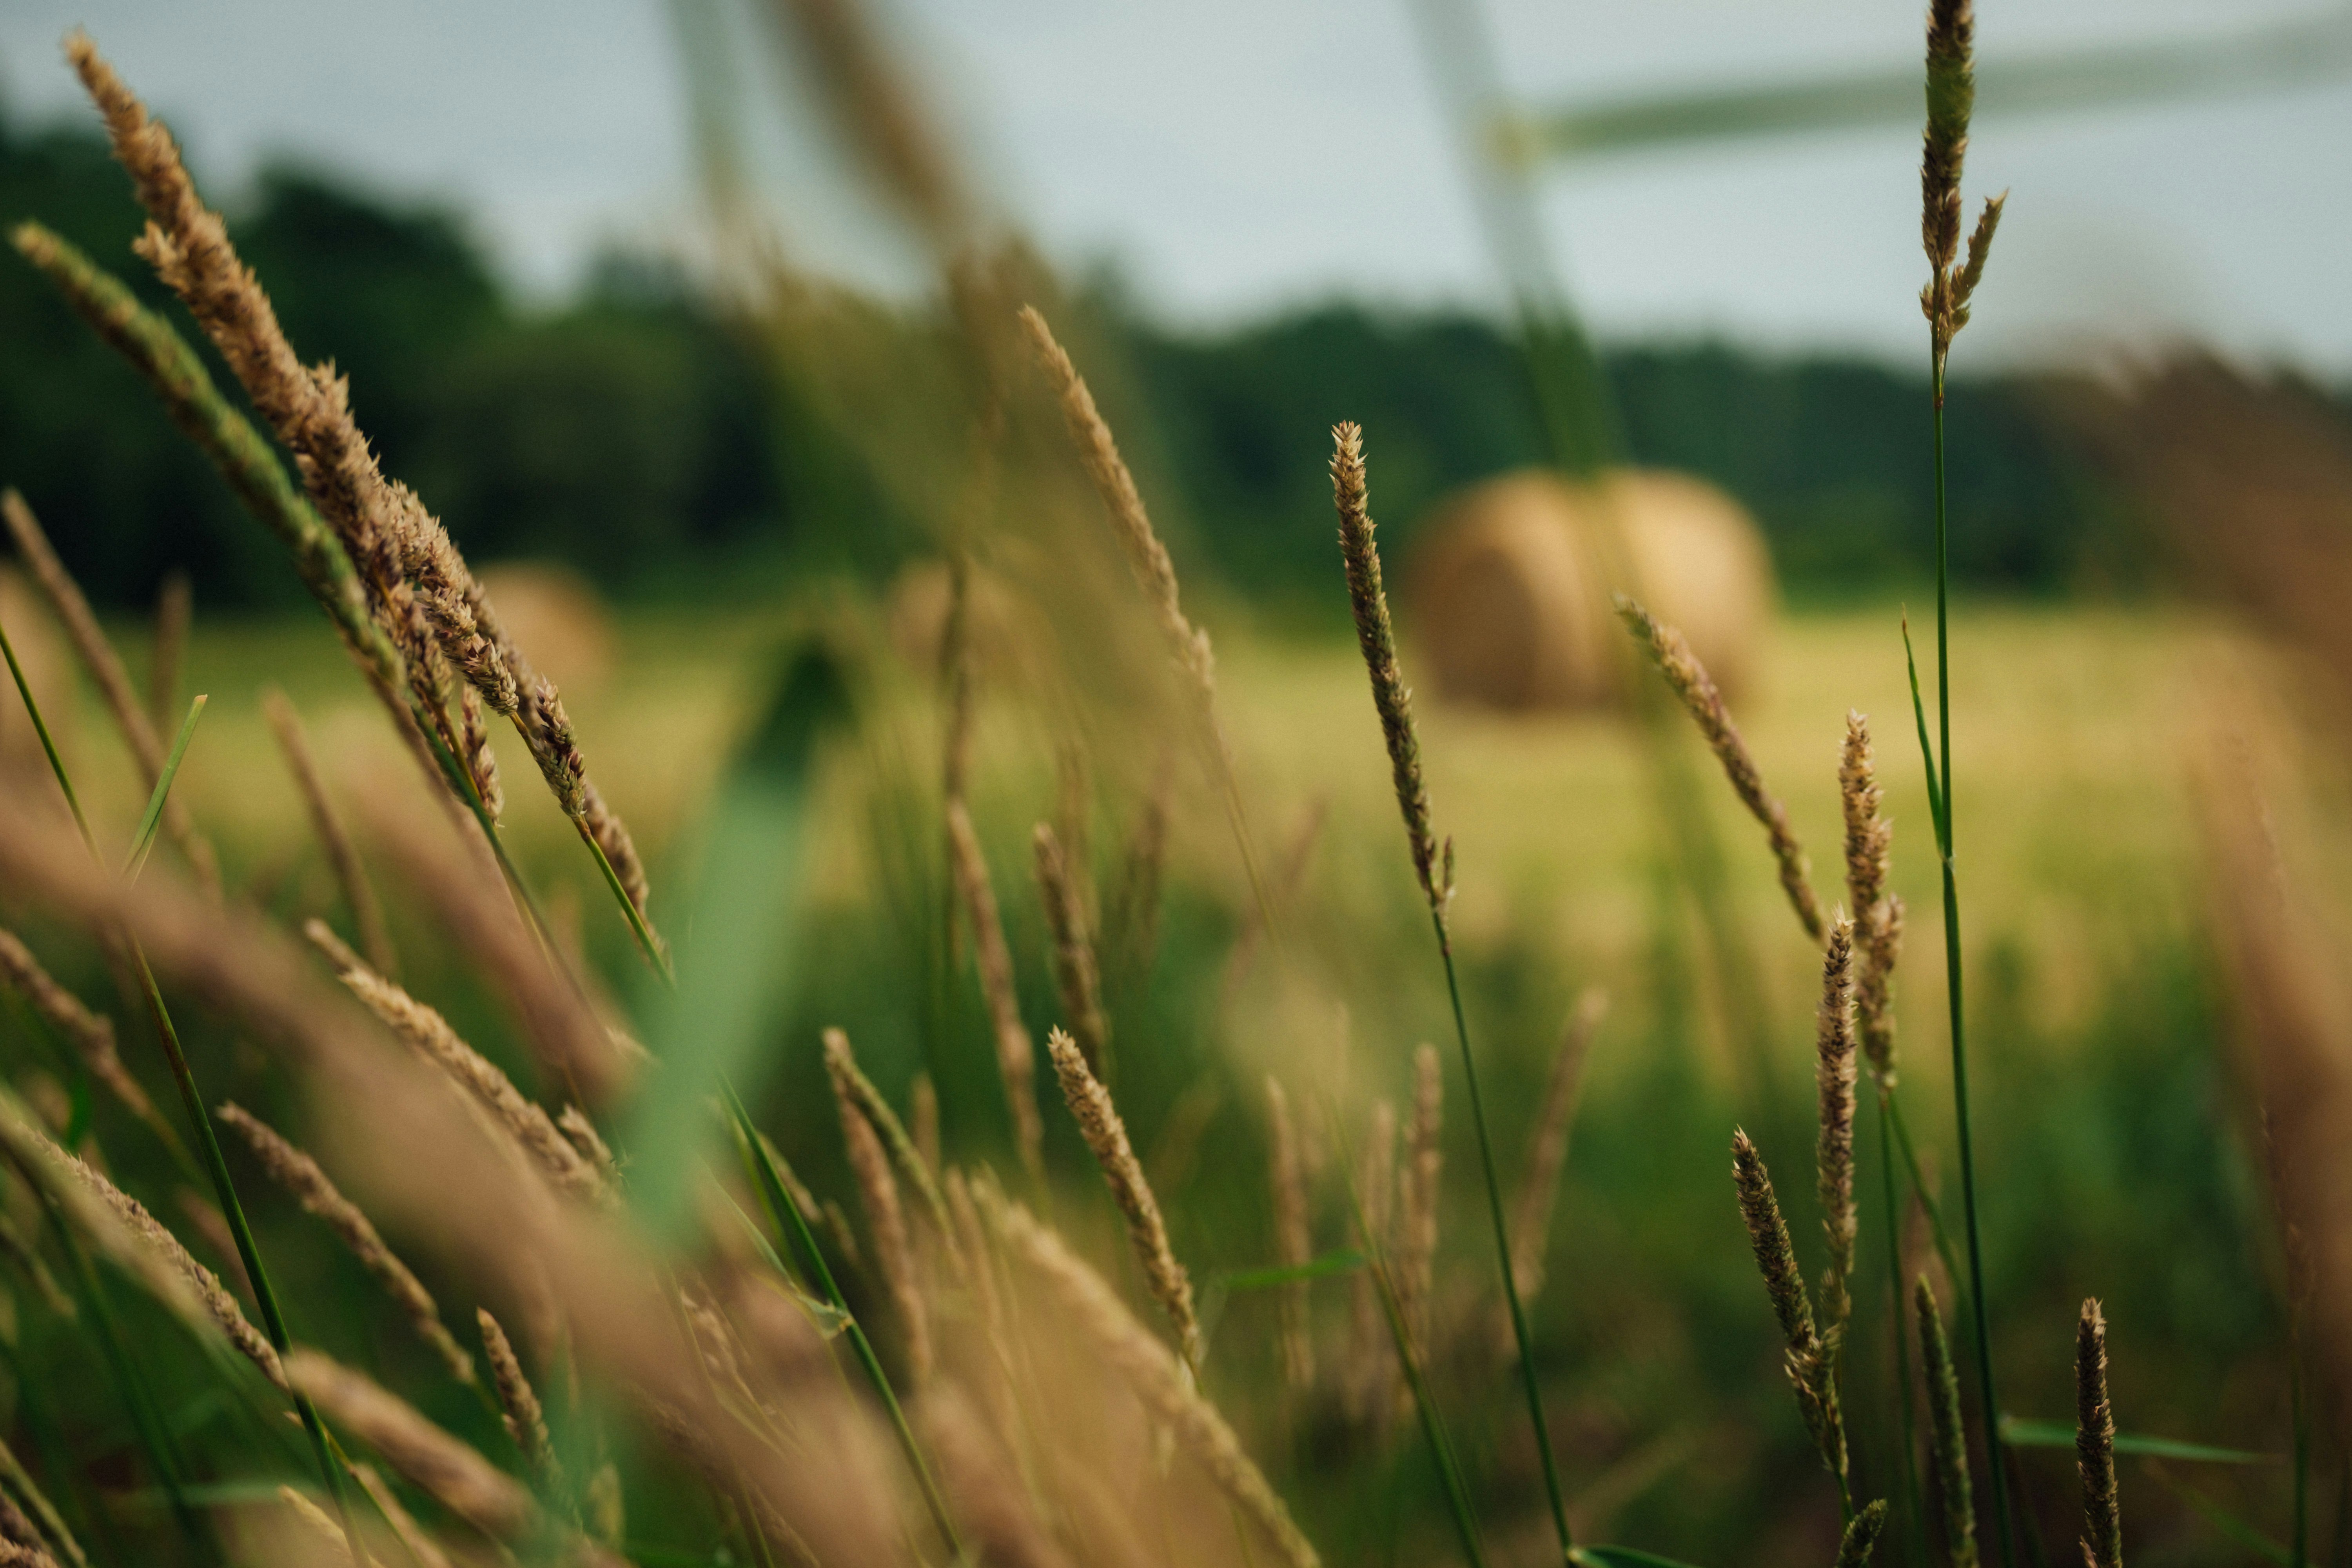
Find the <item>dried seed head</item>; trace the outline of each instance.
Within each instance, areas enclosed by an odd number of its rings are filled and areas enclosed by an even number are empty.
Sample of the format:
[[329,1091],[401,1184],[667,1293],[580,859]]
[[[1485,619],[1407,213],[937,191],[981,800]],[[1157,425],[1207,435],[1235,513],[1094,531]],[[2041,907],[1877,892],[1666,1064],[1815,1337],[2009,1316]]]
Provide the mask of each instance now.
[[1754,1256],[1787,1345],[1791,1352],[1811,1352],[1819,1342],[1809,1298],[1793,1247],[1761,1154],[1742,1130],[1735,1131],[1733,1144],[1735,1182],[1743,1222],[1749,1235]]
[[[1279,1080],[1270,1074],[1265,1080],[1269,1123],[1269,1184],[1277,1258],[1284,1267],[1299,1269],[1311,1260],[1312,1247],[1308,1207],[1298,1148],[1286,1093]],[[1286,1379],[1294,1390],[1305,1390],[1313,1384],[1314,1371],[1307,1282],[1303,1278],[1285,1287],[1283,1297],[1282,1348]]]
[[1018,1205],[999,1199],[991,1204],[991,1217],[1009,1247],[1036,1272],[1104,1357],[1226,1495],[1272,1539],[1289,1568],[1316,1568],[1320,1559],[1217,1410],[1200,1392],[1190,1364],[1179,1363],[1124,1307],[1108,1284],[1055,1234]]
[[1018,316],[1039,360],[1056,386],[1070,435],[1112,521],[1134,576],[1151,604],[1179,666],[1189,675],[1196,692],[1205,704],[1214,694],[1214,666],[1209,637],[1191,623],[1181,608],[1173,562],[1154,530],[1138,488],[1087,384],[1037,310],[1024,306]]
[[1532,1301],[1541,1286],[1553,1205],[1565,1160],[1586,1055],[1609,1004],[1606,991],[1591,986],[1579,999],[1554,1059],[1515,1203],[1511,1233],[1513,1278],[1523,1300]]
[[1866,718],[1850,710],[1839,772],[1844,821],[1848,900],[1853,912],[1859,959],[1854,976],[1855,1026],[1859,1043],[1881,1090],[1891,1090],[1896,1082],[1891,985],[1902,939],[1903,901],[1886,890],[1891,861],[1892,827],[1883,815]]
[[1832,927],[1825,950],[1817,1036],[1817,1082],[1819,1100],[1817,1176],[1829,1258],[1821,1280],[1821,1331],[1833,1356],[1852,1310],[1848,1286],[1859,1229],[1854,1184],[1853,1126],[1856,1105],[1857,1052],[1853,1030],[1850,977],[1853,953],[1853,921],[1840,917]]
[[22,997],[57,1034],[73,1047],[91,1075],[109,1089],[133,1114],[152,1123],[160,1120],[151,1100],[120,1058],[112,1020],[88,1008],[77,997],[51,977],[23,942],[9,931],[0,928],[0,985]]
[[1040,822],[1034,832],[1036,874],[1053,941],[1055,974],[1069,1032],[1085,1057],[1089,1070],[1098,1075],[1108,1073],[1109,1024],[1101,1004],[1099,971],[1077,879],[1051,826]]
[[388,1464],[460,1517],[494,1536],[513,1537],[530,1528],[540,1516],[529,1491],[469,1446],[431,1422],[421,1412],[358,1371],[306,1346],[290,1352],[286,1369],[294,1387],[313,1400],[324,1415],[374,1448]]
[[1342,557],[1360,650],[1369,673],[1374,704],[1391,761],[1392,783],[1405,827],[1416,876],[1434,915],[1442,919],[1453,892],[1450,863],[1442,864],[1441,849],[1433,832],[1411,701],[1398,660],[1395,637],[1384,590],[1374,522],[1369,512],[1366,468],[1360,426],[1346,422],[1333,427],[1335,451],[1330,465]]
[[1613,595],[1618,613],[1636,639],[1648,649],[1668,684],[1698,727],[1739,800],[1764,827],[1779,868],[1782,888],[1809,937],[1817,942],[1823,939],[1825,926],[1810,881],[1810,864],[1780,803],[1767,791],[1759,772],[1717,687],[1679,631],[1656,620],[1648,610],[1623,594]]
[[1927,33],[1926,102],[1927,110],[1922,158],[1923,244],[1932,268],[1939,274],[1948,271],[1956,257],[1959,239],[1960,185],[1974,99],[1972,0],[1932,0]]
[[1034,1042],[1020,1015],[1013,967],[993,889],[969,812],[961,799],[950,799],[947,807],[951,868],[972,934],[975,963],[991,1017],[998,1068],[1010,1112],[1016,1143],[1024,1165],[1035,1179],[1043,1179],[1042,1125],[1034,1091]]
[[1185,1366],[1198,1369],[1202,1346],[1188,1273],[1173,1254],[1160,1207],[1109,1094],[1091,1072],[1071,1035],[1057,1028],[1049,1032],[1048,1051],[1066,1100],[1127,1224],[1130,1243],[1150,1291],[1171,1323]]
[[504,1073],[467,1044],[436,1011],[367,967],[315,919],[305,925],[305,935],[332,960],[344,984],[393,1031],[476,1097],[532,1161],[564,1192],[601,1201],[608,1192],[597,1172],[558,1131],[542,1108],[525,1098]]
[[2084,1498],[2084,1531],[2082,1546],[2088,1568],[2122,1568],[2122,1550],[2117,1489],[2114,1460],[2115,1427],[2107,1392],[2105,1324],[2099,1302],[2092,1298],[2083,1303],[2078,1326],[2076,1362],[2078,1415],[2077,1455]]
[[1836,1563],[1838,1568],[1865,1568],[1882,1534],[1888,1513],[1888,1504],[1882,1500],[1871,1502],[1855,1516],[1844,1530]]
[[312,1157],[236,1104],[219,1106],[216,1116],[244,1137],[273,1180],[296,1198],[304,1211],[324,1221],[393,1299],[417,1334],[437,1353],[459,1383],[475,1381],[471,1358],[457,1342],[440,1319],[434,1299],[405,1264],[385,1244],[369,1217],[339,1190]]
[[297,356],[257,280],[238,258],[221,218],[200,201],[172,138],[79,30],[67,41],[67,53],[105,119],[117,158],[130,174],[151,221],[136,247],[197,319],[278,439],[292,454],[306,491],[356,566],[376,621],[407,663],[413,695],[411,715],[465,764],[478,760],[446,714],[444,668],[452,663],[491,710],[511,717],[566,814],[584,823],[643,916],[645,889],[623,826],[588,792],[584,764],[552,686],[535,672],[506,635],[486,595],[439,522],[405,486],[388,479],[351,412],[347,384],[329,367],[307,368]]
[[1951,1568],[1976,1568],[1979,1561],[1967,1446],[1958,1379],[1936,1297],[1925,1275],[1920,1275],[1914,1288],[1914,1307],[1919,1331],[1931,1416],[1931,1444],[1942,1500]]
[[1921,170],[1923,245],[1932,273],[1921,294],[1922,310],[1930,323],[1936,401],[1942,405],[1944,364],[1953,338],[1968,323],[1971,298],[1981,278],[2005,196],[1989,201],[1970,238],[1965,266],[1956,272],[1959,246],[1963,169],[1975,94],[1973,65],[1973,16],[1971,0],[1933,0],[1927,26],[1926,115]]
[[[929,1311],[891,1162],[880,1138],[839,1072],[832,1075],[847,1158],[857,1185],[877,1262],[900,1319],[905,1351],[912,1381],[919,1385],[929,1382],[934,1365]],[[846,1049],[846,1039],[837,1031],[827,1031],[825,1042],[828,1058]]]
[[478,1309],[478,1323],[506,1430],[532,1468],[543,1480],[551,1481],[559,1476],[558,1464],[541,1405],[502,1326],[487,1309]]
[[1817,1330],[1807,1289],[1764,1163],[1743,1130],[1734,1131],[1734,1182],[1754,1255],[1786,1343],[1784,1363],[1801,1414],[1827,1468],[1842,1478],[1846,1472],[1847,1454],[1836,1383],[1833,1341],[1825,1342]]
[[460,691],[460,754],[467,773],[488,817],[495,823],[502,819],[504,804],[496,759],[485,721],[483,704],[478,691],[469,684]]
[[[282,1389],[289,1387],[286,1370],[275,1347],[246,1319],[238,1304],[212,1272],[204,1267],[150,1212],[83,1162],[50,1142],[43,1152],[50,1162],[83,1185],[192,1292],[195,1301],[239,1352],[254,1363],[270,1382]],[[164,1295],[167,1304],[180,1304],[173,1294]]]

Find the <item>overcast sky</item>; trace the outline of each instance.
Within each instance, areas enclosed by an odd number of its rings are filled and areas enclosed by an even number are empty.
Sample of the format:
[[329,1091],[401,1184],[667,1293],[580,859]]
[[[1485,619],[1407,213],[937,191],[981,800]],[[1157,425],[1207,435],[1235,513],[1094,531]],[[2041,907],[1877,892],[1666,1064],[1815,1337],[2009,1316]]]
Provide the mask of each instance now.
[[[988,190],[1066,266],[1116,262],[1145,306],[1177,322],[1219,325],[1341,292],[1386,303],[1491,302],[1496,295],[1403,0],[897,0],[894,15]],[[542,293],[562,289],[601,245],[661,243],[695,221],[688,90],[670,5],[741,5],[733,0],[7,0],[0,4],[0,89],[18,122],[82,111],[55,46],[68,26],[82,22],[189,143],[207,181],[232,190],[264,159],[288,155],[461,206],[510,277]],[[1961,359],[2031,359],[2183,336],[2337,375],[2352,372],[2352,322],[2341,280],[2352,228],[2352,80],[2336,79],[2237,98],[1979,123],[1969,170],[1972,186],[2013,192],[2000,249]],[[1544,214],[1576,300],[1607,337],[1721,335],[1763,347],[1918,353],[1916,131],[1892,128],[1656,151],[1560,170],[1544,181]],[[1488,0],[1510,87],[1524,98],[1564,102],[1706,84],[1748,85],[1917,58],[1919,0]],[[1989,79],[2004,61],[2089,44],[2199,37],[2317,9],[2323,0],[1981,0],[1978,37]],[[762,176],[802,254],[852,271],[873,264],[872,230],[791,129],[790,91],[767,93],[772,147]]]

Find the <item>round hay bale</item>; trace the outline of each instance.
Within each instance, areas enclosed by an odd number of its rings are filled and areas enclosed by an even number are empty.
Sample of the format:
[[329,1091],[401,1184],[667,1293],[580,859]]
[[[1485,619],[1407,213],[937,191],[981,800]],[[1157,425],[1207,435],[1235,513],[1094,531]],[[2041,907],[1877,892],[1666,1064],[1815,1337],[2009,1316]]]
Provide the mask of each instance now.
[[570,568],[551,563],[509,562],[488,567],[478,574],[506,631],[533,666],[555,683],[567,699],[592,694],[604,684],[612,668],[614,636],[608,613],[594,587]]
[[[59,747],[70,746],[76,696],[73,663],[62,637],[39,594],[15,566],[0,564],[0,621],[44,718]],[[47,763],[14,680],[0,670],[0,764],[17,775],[47,773]]]
[[1403,595],[1408,631],[1443,698],[1509,710],[1574,710],[1612,706],[1622,700],[1626,637],[1611,607],[1612,591],[1630,593],[1682,632],[1727,696],[1735,697],[1754,679],[1775,593],[1769,554],[1759,531],[1738,501],[1703,480],[1661,470],[1617,470],[1592,485],[1573,484],[1547,470],[1521,470],[1471,487],[1439,503],[1407,556]]

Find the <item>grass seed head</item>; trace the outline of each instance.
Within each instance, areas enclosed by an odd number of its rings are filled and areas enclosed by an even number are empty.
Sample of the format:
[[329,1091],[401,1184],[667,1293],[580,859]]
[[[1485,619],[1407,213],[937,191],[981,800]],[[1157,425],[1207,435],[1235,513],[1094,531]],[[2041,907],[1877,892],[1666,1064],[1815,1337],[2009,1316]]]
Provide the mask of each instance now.
[[1202,1356],[1202,1341],[1189,1274],[1174,1255],[1158,1202],[1109,1093],[1090,1070],[1075,1039],[1058,1027],[1048,1034],[1048,1051],[1066,1100],[1124,1219],[1149,1291],[1170,1321],[1185,1366],[1197,1369]]
[[1769,793],[1717,685],[1677,629],[1661,622],[1637,602],[1621,593],[1613,596],[1617,612],[1636,639],[1648,650],[1667,683],[1697,726],[1739,800],[1765,829],[1778,866],[1782,889],[1809,937],[1819,942],[1825,935],[1823,920],[1810,881],[1810,863],[1790,824],[1783,805]]
[[407,1265],[386,1245],[367,1215],[341,1193],[311,1156],[236,1104],[220,1105],[216,1117],[244,1138],[272,1179],[296,1199],[305,1212],[323,1221],[384,1289],[422,1340],[439,1356],[460,1384],[475,1381],[471,1357],[459,1346],[441,1320],[435,1300]]
[[1396,640],[1383,585],[1375,524],[1369,511],[1366,466],[1360,426],[1344,422],[1333,428],[1335,451],[1330,465],[1342,557],[1360,650],[1370,677],[1373,699],[1391,763],[1392,784],[1403,820],[1417,879],[1433,914],[1442,920],[1452,895],[1449,850],[1442,849],[1434,836],[1411,700],[1398,659]]
[[1840,917],[1831,928],[1824,955],[1817,1037],[1817,1076],[1819,1097],[1817,1177],[1829,1258],[1821,1279],[1821,1333],[1832,1348],[1842,1338],[1851,1310],[1849,1285],[1858,1232],[1853,1142],[1856,1105],[1857,1056],[1852,1002],[1853,921]]
[[1929,1396],[1931,1444],[1946,1525],[1948,1559],[1952,1568],[1977,1568],[1979,1558],[1967,1444],[1958,1378],[1937,1300],[1927,1278],[1923,1274],[1915,1280],[1914,1303],[1923,1353],[1924,1373]]
[[2078,1322],[2076,1368],[2078,1416],[2077,1456],[2084,1499],[2084,1533],[2081,1543],[2088,1568],[2122,1568],[2122,1547],[2117,1488],[2114,1459],[2115,1431],[2106,1378],[2106,1327],[2100,1303],[2095,1298],[2084,1301]]

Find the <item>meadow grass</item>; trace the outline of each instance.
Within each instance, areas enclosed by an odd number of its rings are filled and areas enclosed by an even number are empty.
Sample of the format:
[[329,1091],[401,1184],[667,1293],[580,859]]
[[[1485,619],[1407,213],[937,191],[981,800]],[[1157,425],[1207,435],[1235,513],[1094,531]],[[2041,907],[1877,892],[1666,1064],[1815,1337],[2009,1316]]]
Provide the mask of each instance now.
[[[1105,626],[1141,626],[1180,740],[1139,764],[1121,745],[1085,626],[1055,625],[1059,661],[982,663],[978,634],[908,669],[856,593],[811,595],[788,619],[644,623],[610,690],[559,696],[422,500],[384,474],[331,373],[307,368],[173,146],[84,38],[68,48],[154,221],[140,252],[181,296],[294,469],[204,376],[193,350],[82,260],[21,229],[18,242],[153,387],[293,556],[354,663],[304,666],[317,624],[226,626],[166,605],[145,698],[57,569],[48,582],[121,738],[89,724],[51,778],[0,782],[0,880],[84,996],[100,994],[110,955],[142,1005],[197,1134],[202,1167],[95,1102],[68,1050],[12,1027],[25,1102],[0,1098],[11,1212],[48,1222],[5,1250],[14,1306],[5,1340],[42,1474],[0,1464],[8,1559],[1027,1563],[1544,1558],[1589,1567],[1871,1560],[1904,1477],[1905,1536],[1927,1534],[1908,1453],[1925,1436],[1953,1568],[1974,1568],[1967,1415],[1933,1275],[1955,1272],[1949,1238],[1895,1214],[1900,1175],[1934,1220],[1931,1140],[1903,1149],[1888,1038],[1942,1004],[1950,1079],[1916,1075],[1958,1133],[1965,1289],[1996,1552],[2036,1558],[2059,1503],[2029,1456],[2071,1388],[2085,1555],[2121,1563],[2117,1456],[2245,1470],[2146,1511],[2165,1540],[2193,1512],[2265,1550],[2286,1478],[2258,1473],[2283,1416],[2297,1456],[2290,1506],[2300,1552],[2306,1504],[2292,1337],[2259,1266],[2189,895],[2182,806],[2163,784],[2189,673],[2256,656],[2177,616],[1990,612],[2024,678],[1952,663],[1948,584],[1937,579],[1937,730],[1875,623],[1798,620],[1783,628],[1779,681],[1735,726],[1673,630],[1633,616],[1734,787],[1675,801],[1679,833],[1728,845],[1696,907],[1658,898],[1645,784],[1681,776],[1656,723],[1415,714],[1388,616],[1352,426],[1333,464],[1354,654],[1226,637],[1217,665],[1108,425],[1035,311],[1021,316],[1051,399],[991,383],[1022,418],[1055,411],[1099,499],[1129,587],[1087,578]],[[1885,1004],[1893,930],[1874,892],[1925,886],[1916,829],[1884,857],[1847,710],[1909,697],[1941,894],[1945,985],[1913,967]],[[1955,0],[1931,13],[1927,235],[1937,389],[1998,213],[1957,263],[1969,16]],[[983,358],[1004,301],[971,280],[961,219],[890,132],[903,109],[856,43],[849,12],[809,11],[850,65],[846,94],[959,287],[957,329]],[[325,769],[257,768],[265,666],[311,717]],[[1966,745],[1969,799],[2000,802],[1972,857],[1972,1009],[1954,875],[1953,745]],[[296,1214],[270,1214],[263,1266],[202,1081]],[[1883,1226],[1859,1224],[1859,1057],[1880,1075]],[[173,1194],[267,1330],[131,1188]],[[1265,803],[1303,807],[1295,850],[1269,880],[1251,839]],[[35,1413],[94,1356],[120,1411]],[[1804,845],[1845,841],[1854,903],[1830,915]],[[1023,1116],[1030,1018],[1069,1114]],[[2085,1274],[2126,1313],[2134,1350],[2113,1368]],[[200,696],[166,753],[152,717],[184,680]],[[1550,1047],[1576,998],[1605,981],[1623,999],[1605,1025],[1578,1001],[1557,1067]],[[1816,1075],[1817,1110],[1772,1095],[1775,1060]],[[1816,1179],[1773,1192],[1765,1158],[1800,1143]],[[278,1402],[291,1402],[333,1515],[317,1507]],[[2080,1306],[2074,1376],[2034,1374]],[[401,980],[375,973],[329,922],[400,955]],[[1908,1338],[1917,1335],[1931,1417],[1913,1432]],[[1719,1130],[1740,1118],[1734,1208],[1721,1190]],[[1708,926],[1720,963],[1695,969],[1675,922]],[[473,1306],[488,1383],[444,1318]],[[1424,1036],[1451,1031],[1467,1117]],[[1997,1400],[1996,1356],[2032,1401],[2015,1421]],[[98,1259],[152,1296],[116,1314]],[[956,563],[950,625],[961,628],[977,562]],[[1757,1311],[1742,1220],[1780,1331]],[[365,930],[363,887],[386,883],[384,929]],[[2186,1436],[2113,1429],[2116,1405]],[[1920,801],[1882,765],[1896,823]]]

